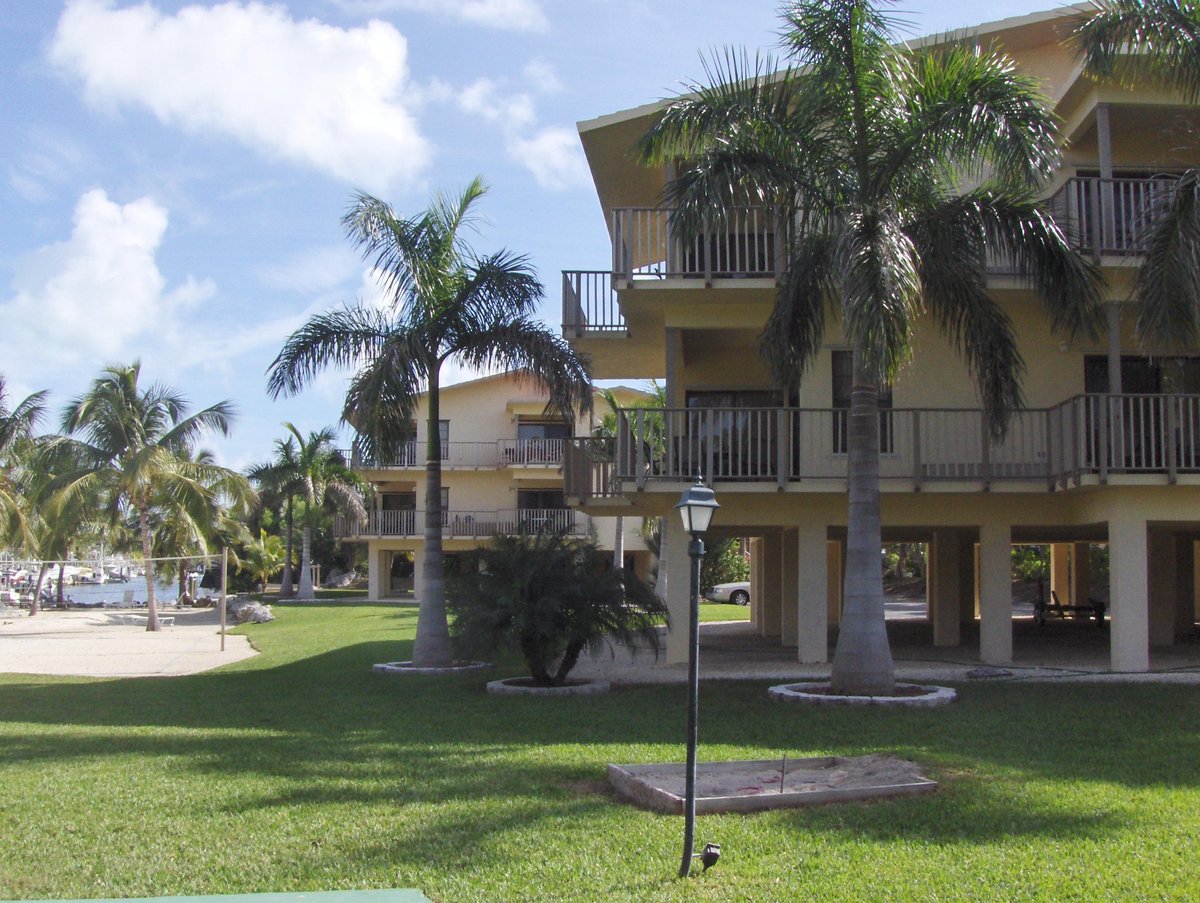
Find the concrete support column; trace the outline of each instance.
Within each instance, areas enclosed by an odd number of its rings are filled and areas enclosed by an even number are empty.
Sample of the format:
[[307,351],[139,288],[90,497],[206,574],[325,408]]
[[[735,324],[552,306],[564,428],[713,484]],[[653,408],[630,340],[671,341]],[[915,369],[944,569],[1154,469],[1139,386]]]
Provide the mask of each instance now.
[[934,646],[956,646],[961,643],[960,624],[963,593],[960,583],[960,563],[963,540],[961,533],[955,530],[937,530],[929,544],[927,559],[927,584],[928,616],[932,625]]
[[1011,664],[1013,649],[1012,626],[1011,532],[1009,524],[987,524],[980,527],[979,565],[980,635],[980,658],[986,663],[996,665]]
[[1073,543],[1071,559],[1071,594],[1069,598],[1069,602],[1060,595],[1060,599],[1063,603],[1080,606],[1087,605],[1091,592],[1090,561],[1090,543]]
[[1150,531],[1147,539],[1148,559],[1148,594],[1149,642],[1151,646],[1169,646],[1174,642],[1176,614],[1176,568],[1175,535],[1161,530]]
[[828,595],[827,602],[827,620],[829,624],[840,624],[842,608],[844,597],[845,541],[840,539],[827,541],[826,566]]
[[960,593],[959,618],[960,628],[965,625],[973,626],[978,614],[978,548],[973,536],[963,531],[959,549],[957,568]]
[[667,605],[670,621],[666,645],[666,659],[668,664],[687,663],[689,654],[689,639],[688,634],[690,595],[690,559],[687,551],[690,540],[678,516],[667,516],[663,520],[668,552],[666,562],[660,562],[660,567],[667,567]]
[[[1062,604],[1071,604],[1071,545],[1066,543],[1056,543],[1050,545],[1050,585],[1047,591],[1055,593]],[[1046,602],[1050,603],[1050,598],[1047,594]]]
[[829,588],[835,581],[830,579],[832,573],[841,573],[830,569],[831,550],[838,550],[838,544],[827,542],[827,526],[819,524],[806,524],[793,533],[799,579],[795,598],[798,617],[798,660],[803,663],[823,663],[828,661]]
[[386,585],[387,577],[387,554],[379,549],[377,544],[373,542],[368,542],[368,597],[370,601],[379,601],[382,597],[381,588]]
[[798,531],[793,529],[783,531],[781,547],[781,571],[780,575],[781,595],[781,642],[784,647],[799,643],[799,569]]
[[413,575],[414,599],[418,603],[422,600],[424,588],[424,552],[423,545],[416,547],[413,553],[413,557],[414,571]]
[[762,601],[763,597],[762,582],[763,559],[761,538],[755,537],[749,541],[751,571],[750,578],[751,586],[750,590],[751,596],[750,606],[751,612],[751,622],[761,636],[762,628]]
[[782,547],[783,543],[782,532],[775,531],[762,537],[763,555],[761,606],[760,610],[762,614],[761,635],[766,638],[782,637],[782,594],[783,588],[781,579],[783,564]]
[[1148,545],[1146,522],[1138,517],[1127,515],[1110,520],[1108,525],[1110,580],[1110,609],[1111,613],[1110,650],[1112,670],[1122,672],[1143,672],[1149,669],[1148,573],[1147,560]]
[[1195,541],[1189,536],[1176,536],[1175,541],[1175,586],[1174,625],[1172,643],[1179,637],[1190,634],[1195,623],[1195,612],[1196,598],[1194,589],[1195,583],[1194,551]]

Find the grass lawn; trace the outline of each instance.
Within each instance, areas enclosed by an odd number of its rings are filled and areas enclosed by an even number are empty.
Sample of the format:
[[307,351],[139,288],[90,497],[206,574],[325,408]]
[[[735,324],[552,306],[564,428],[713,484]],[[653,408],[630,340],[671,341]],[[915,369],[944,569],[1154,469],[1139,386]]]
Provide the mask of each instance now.
[[450,678],[385,678],[368,673],[372,662],[408,657],[416,613],[410,608],[346,605],[276,607],[277,622],[243,629],[264,654],[206,675],[155,680],[93,680],[0,676],[0,898],[125,896],[416,886],[435,900],[1194,900],[1200,897],[1200,690],[1192,686],[977,684],[962,687],[961,702],[940,711],[801,710],[770,704],[763,683],[704,683],[701,696],[701,759],[893,752],[920,761],[944,787],[932,797],[742,816],[702,816],[697,840],[722,842],[723,858],[713,870],[686,882],[675,879],[683,821],[618,804],[603,783],[605,763],[683,759],[685,687],[642,687],[598,698],[557,700],[488,697],[480,674]]

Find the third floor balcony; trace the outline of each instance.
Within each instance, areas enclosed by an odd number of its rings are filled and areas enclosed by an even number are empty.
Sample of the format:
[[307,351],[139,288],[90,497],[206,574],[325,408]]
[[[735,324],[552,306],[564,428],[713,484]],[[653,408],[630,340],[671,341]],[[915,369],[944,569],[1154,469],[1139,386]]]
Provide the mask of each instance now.
[[[485,442],[451,441],[442,443],[441,462],[442,469],[475,470],[490,470],[506,468],[557,468],[562,464],[564,445],[569,440],[558,438],[531,438],[527,439],[503,439]],[[426,446],[424,441],[413,440],[401,444],[396,453],[385,460],[377,460],[354,451],[344,453],[354,468],[360,470],[390,469],[409,470],[424,470],[426,465]]]
[[[789,224],[778,212],[766,208],[740,207],[731,209],[721,223],[685,240],[672,228],[670,208],[613,208],[610,228],[613,246],[611,270],[563,272],[563,331],[568,338],[626,332],[619,294],[622,290],[653,288],[684,279],[710,286],[717,280],[742,280],[745,285],[773,285],[784,272]],[[1085,176],[1069,178],[1047,201],[1048,210],[1078,251],[1112,266],[1135,260],[1145,253],[1147,230],[1168,204],[1178,183],[1176,177],[1147,175],[1107,179]],[[992,267],[999,274],[1011,268],[999,260]]]

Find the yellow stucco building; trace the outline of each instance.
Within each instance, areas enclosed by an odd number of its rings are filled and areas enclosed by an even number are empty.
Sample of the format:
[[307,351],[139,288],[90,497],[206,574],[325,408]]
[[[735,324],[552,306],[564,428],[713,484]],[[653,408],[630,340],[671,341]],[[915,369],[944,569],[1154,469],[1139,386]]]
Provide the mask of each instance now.
[[[572,535],[594,538],[603,548],[614,549],[618,520],[611,516],[591,517],[567,506],[563,489],[562,463],[565,444],[574,437],[588,437],[604,413],[605,402],[598,398],[593,414],[566,419],[546,413],[548,394],[536,383],[510,372],[443,387],[440,393],[442,472],[443,541],[449,567],[452,571],[456,553],[478,546],[497,533],[511,534],[545,529],[566,530]],[[335,520],[335,536],[344,541],[366,542],[368,549],[368,591],[371,600],[412,596],[420,600],[423,549],[427,405],[423,396],[416,412],[411,434],[392,461],[370,461],[354,456],[352,466],[373,487],[366,519],[339,517]],[[628,517],[621,522],[625,564],[644,576],[650,565],[650,554],[640,534],[641,518]],[[623,405],[644,403],[645,395],[633,389],[620,388],[612,391]]]
[[[1152,650],[1196,629],[1196,546],[1200,533],[1200,352],[1141,347],[1134,339],[1127,293],[1139,258],[1139,223],[1172,188],[1172,175],[1200,162],[1197,112],[1170,95],[1092,82],[1063,42],[1064,11],[1060,10],[978,26],[971,34],[1004,47],[1023,70],[1039,79],[1062,123],[1063,165],[1046,189],[1052,213],[1081,252],[1099,261],[1107,281],[1108,332],[1099,341],[1066,343],[1057,338],[1033,293],[997,266],[987,286],[1015,323],[1026,368],[1024,408],[1001,443],[988,438],[974,385],[963,362],[931,322],[918,325],[913,359],[887,393],[881,418],[881,481],[884,542],[928,542],[928,601],[933,643],[953,647],[964,641],[963,625],[978,620],[978,658],[999,665],[1014,660],[1010,545],[1032,543],[1051,545],[1052,585],[1062,602],[1085,604],[1094,589],[1088,571],[1087,544],[1102,543],[1109,549],[1108,608],[1111,667],[1122,672],[1148,669]],[[623,413],[618,438],[609,452],[590,439],[571,442],[566,469],[568,499],[589,515],[668,516],[668,546],[682,550],[687,541],[671,508],[698,469],[712,482],[722,505],[716,525],[723,535],[754,537],[753,621],[760,633],[796,650],[801,663],[828,660],[827,628],[838,619],[847,513],[845,452],[850,360],[833,319],[820,357],[793,398],[774,389],[758,353],[758,338],[774,302],[786,226],[764,208],[733,210],[720,230],[686,242],[674,235],[660,198],[671,172],[638,166],[629,150],[664,108],[654,104],[582,122],[578,128],[613,245],[609,268],[564,273],[563,333],[593,360],[594,377],[605,379],[659,378],[665,382],[669,406],[661,418],[633,407]],[[675,625],[686,625],[687,559],[679,554],[669,560],[669,604]],[[685,628],[669,633],[668,660],[686,660]]]

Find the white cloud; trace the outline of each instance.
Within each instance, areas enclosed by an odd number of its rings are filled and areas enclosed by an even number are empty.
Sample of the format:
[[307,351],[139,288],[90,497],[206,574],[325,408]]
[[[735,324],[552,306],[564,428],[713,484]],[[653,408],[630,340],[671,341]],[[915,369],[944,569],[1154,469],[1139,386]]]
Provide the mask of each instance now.
[[[534,98],[526,91],[506,92],[505,83],[481,77],[456,93],[455,100],[462,111],[499,126],[504,136],[504,145],[509,158],[532,173],[540,186],[548,190],[562,190],[590,184],[589,175],[576,134],[572,129],[561,127],[545,127],[538,129]],[[562,88],[552,65],[540,60],[533,60],[524,67],[523,76],[535,92],[552,93]]]
[[27,138],[19,160],[10,165],[8,172],[9,182],[15,191],[27,200],[33,202],[47,201],[53,195],[53,189],[62,185],[84,168],[86,160],[85,152],[71,139],[48,133],[34,133]]
[[14,294],[0,302],[0,330],[5,335],[6,358],[26,381],[36,382],[65,368],[86,363],[89,368],[133,358],[132,341],[152,336],[165,341],[175,332],[180,315],[216,294],[213,282],[190,277],[170,288],[155,259],[168,225],[168,211],[149,197],[122,205],[111,200],[102,189],[85,192],[75,207],[71,238],[42,248],[18,262],[13,284]]
[[410,11],[437,15],[473,24],[500,29],[518,31],[546,31],[549,24],[539,0],[336,0],[338,6],[348,12],[358,15],[371,16],[400,11]]
[[551,190],[561,190],[590,184],[588,171],[577,136],[573,130],[561,127],[546,127],[528,138],[518,138],[509,143],[508,152],[513,159],[521,163],[531,172],[542,187]]
[[272,158],[292,160],[377,192],[413,183],[430,162],[431,149],[408,107],[407,39],[391,25],[375,20],[360,28],[342,29],[314,20],[294,21],[283,7],[233,0],[212,6],[187,5],[173,15],[164,15],[148,3],[116,9],[111,0],[71,0],[61,17],[49,52],[51,61],[62,70],[83,80],[88,101],[100,107],[134,106],[148,110],[164,123],[190,131],[222,133]]

